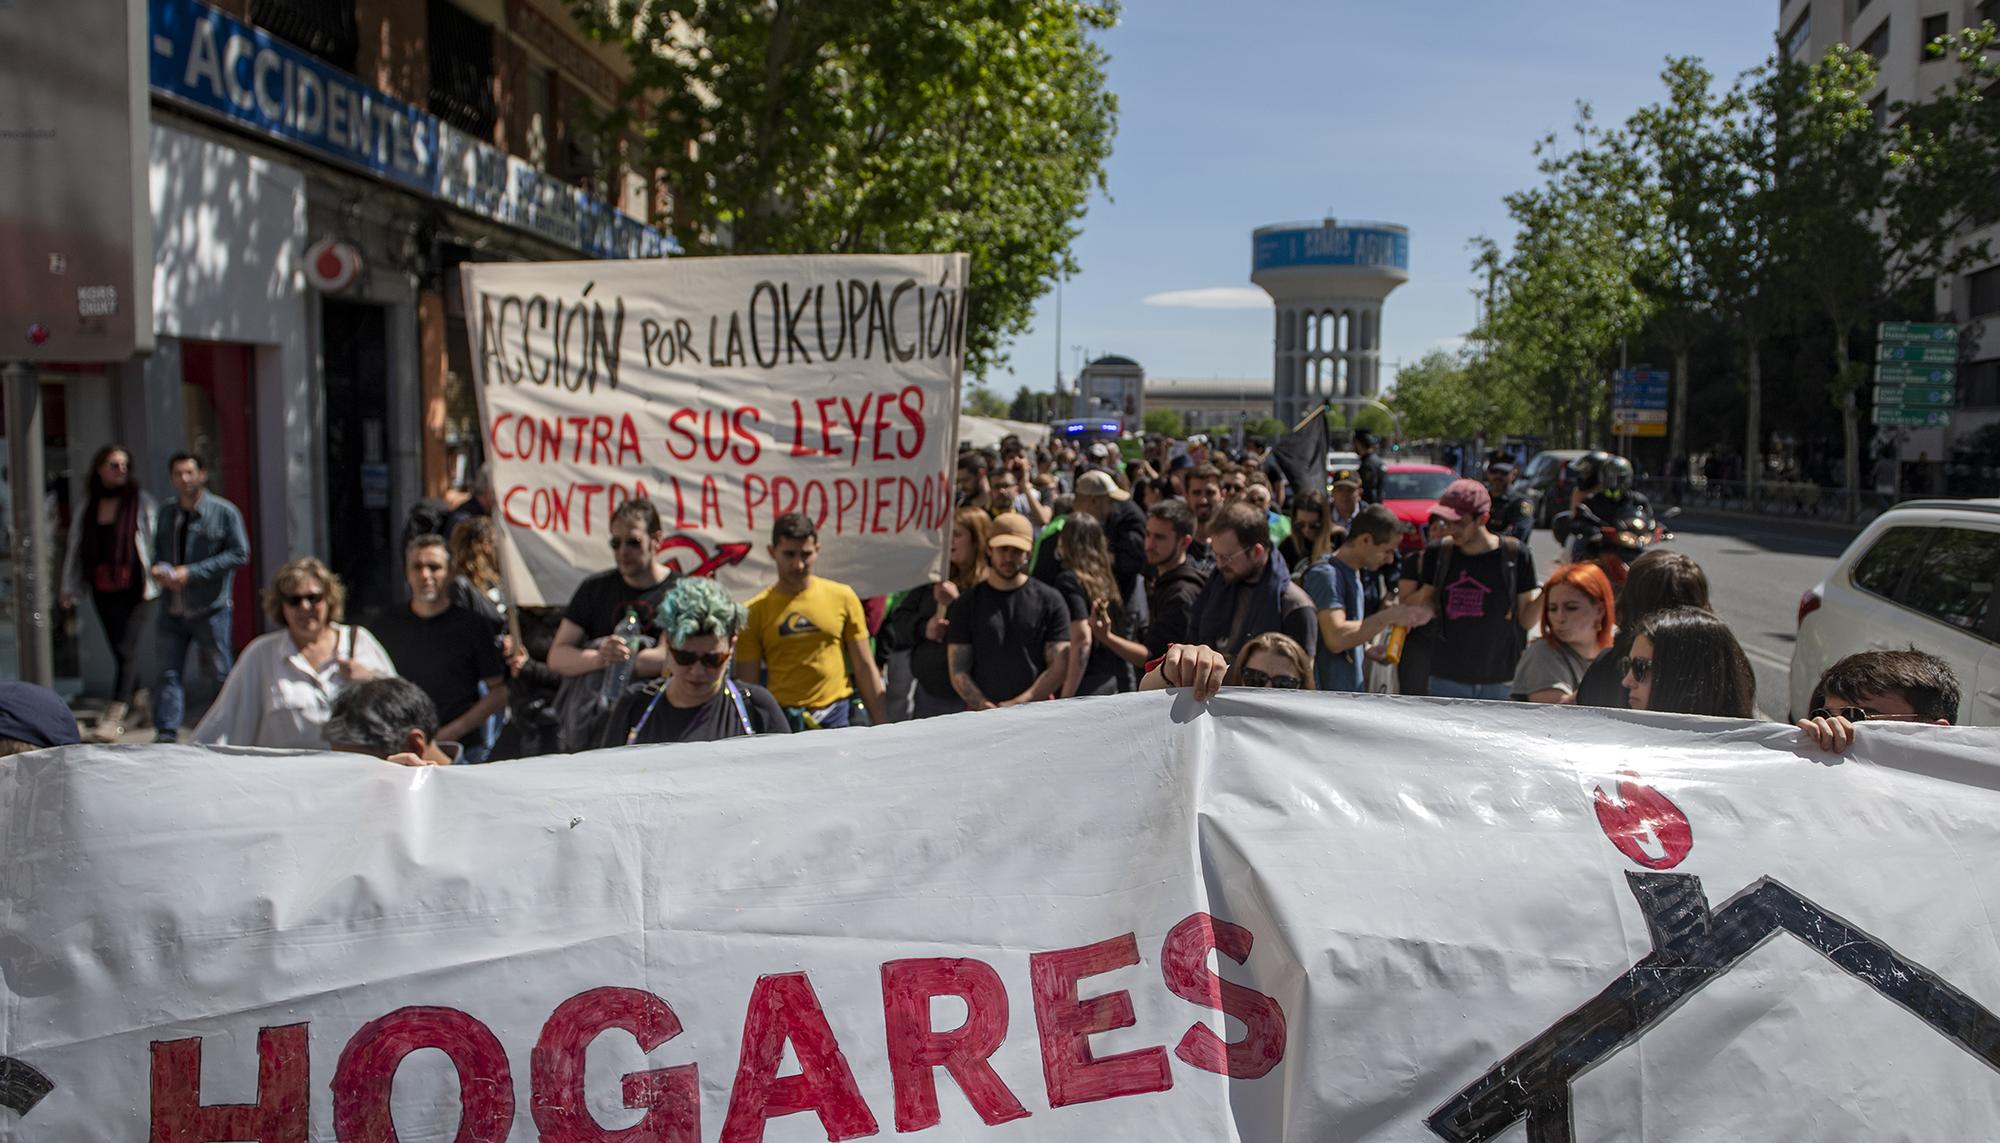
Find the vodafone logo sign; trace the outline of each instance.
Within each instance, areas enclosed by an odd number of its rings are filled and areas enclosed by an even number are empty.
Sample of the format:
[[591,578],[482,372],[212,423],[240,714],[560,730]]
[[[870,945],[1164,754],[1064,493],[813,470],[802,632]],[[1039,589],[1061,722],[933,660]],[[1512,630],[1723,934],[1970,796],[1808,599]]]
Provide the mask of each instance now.
[[351,245],[331,238],[323,238],[307,248],[305,259],[305,271],[307,279],[314,288],[326,293],[338,293],[350,288],[363,267],[359,251]]

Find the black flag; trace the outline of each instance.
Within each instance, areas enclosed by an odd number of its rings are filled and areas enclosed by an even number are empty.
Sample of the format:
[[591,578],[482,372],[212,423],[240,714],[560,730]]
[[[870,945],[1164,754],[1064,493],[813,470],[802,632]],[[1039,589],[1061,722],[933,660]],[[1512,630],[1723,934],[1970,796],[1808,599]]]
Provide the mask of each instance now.
[[1273,457],[1295,495],[1302,490],[1315,489],[1325,493],[1327,488],[1326,465],[1331,442],[1327,412],[1323,406],[1298,427],[1282,436],[1273,450]]

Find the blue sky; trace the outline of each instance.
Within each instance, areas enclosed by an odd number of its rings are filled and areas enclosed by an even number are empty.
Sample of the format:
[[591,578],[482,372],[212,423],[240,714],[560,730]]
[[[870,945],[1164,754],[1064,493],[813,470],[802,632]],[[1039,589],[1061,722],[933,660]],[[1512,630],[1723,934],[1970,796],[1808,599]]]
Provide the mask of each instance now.
[[[1154,377],[1270,377],[1272,311],[1251,297],[1252,309],[1148,305],[1145,298],[1170,291],[1249,288],[1250,231],[1269,223],[1335,217],[1395,221],[1410,227],[1412,280],[1389,298],[1384,316],[1384,373],[1464,334],[1475,317],[1468,241],[1482,233],[1504,240],[1510,232],[1501,198],[1536,181],[1531,145],[1545,132],[1567,128],[1579,99],[1613,122],[1661,96],[1658,74],[1668,55],[1695,55],[1726,80],[1768,56],[1777,17],[1777,0],[1246,0],[1225,4],[1172,0],[1127,0],[1120,26],[1101,37],[1122,109],[1106,194],[1094,197],[1075,250],[1083,270],[1064,287],[1061,348],[1064,379],[1076,375],[1075,346],[1133,357]],[[1046,391],[1056,368],[1055,295],[1042,298],[1032,330],[1011,345],[1012,367],[988,380],[1009,397],[1021,383]]]

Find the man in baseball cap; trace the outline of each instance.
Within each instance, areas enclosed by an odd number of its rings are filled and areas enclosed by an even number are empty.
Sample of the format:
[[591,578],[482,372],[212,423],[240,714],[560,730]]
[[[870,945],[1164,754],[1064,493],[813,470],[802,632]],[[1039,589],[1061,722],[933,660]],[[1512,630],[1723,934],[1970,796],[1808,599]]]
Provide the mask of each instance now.
[[982,579],[953,603],[948,614],[949,669],[952,686],[969,711],[1017,705],[1059,693],[1069,668],[1070,614],[1063,596],[1047,583],[1028,577],[1027,566],[1035,532],[1027,518],[1009,511],[994,518],[987,541],[987,571]]
[[[1123,599],[1132,600],[1147,564],[1145,549],[1146,513],[1108,471],[1092,470],[1080,476],[1075,485],[1074,510],[1092,515],[1103,525],[1113,564],[1113,574]],[[1052,583],[1061,572],[1053,544],[1044,544],[1035,573],[1036,577]]]
[[1434,635],[1428,693],[1443,697],[1507,700],[1528,629],[1539,623],[1542,599],[1529,547],[1512,536],[1496,537],[1486,527],[1493,503],[1487,487],[1476,480],[1460,479],[1449,485],[1430,514],[1443,523],[1444,539],[1427,546],[1417,561],[1416,574],[1402,582],[1401,602],[1435,608]]
[[81,742],[77,724],[66,703],[52,691],[32,683],[10,681],[0,683],[0,757]]

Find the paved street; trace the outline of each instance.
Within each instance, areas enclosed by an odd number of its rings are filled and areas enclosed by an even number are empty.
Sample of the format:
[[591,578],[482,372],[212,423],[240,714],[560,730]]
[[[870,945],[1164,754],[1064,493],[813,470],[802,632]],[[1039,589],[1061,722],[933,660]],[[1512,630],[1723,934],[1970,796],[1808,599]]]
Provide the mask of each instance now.
[[[1795,636],[1797,603],[1802,592],[1819,581],[1851,539],[1841,531],[1773,521],[1702,515],[1674,520],[1676,538],[1670,546],[1695,558],[1707,573],[1716,610],[1731,627],[1751,661],[1756,676],[1759,713],[1779,721],[1787,715],[1789,665]],[[1556,548],[1546,532],[1537,532],[1536,556],[1545,569]]]

